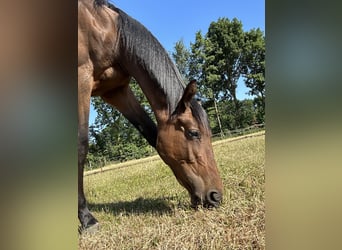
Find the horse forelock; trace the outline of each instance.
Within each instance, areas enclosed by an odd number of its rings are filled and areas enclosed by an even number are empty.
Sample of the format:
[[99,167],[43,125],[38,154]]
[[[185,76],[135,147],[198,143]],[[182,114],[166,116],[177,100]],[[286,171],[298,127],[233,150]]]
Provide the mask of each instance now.
[[203,108],[198,102],[196,99],[192,99],[190,106],[192,113],[193,117],[195,118],[199,125],[201,125],[206,132],[210,135],[211,135],[211,130],[209,125],[209,121],[206,113]]

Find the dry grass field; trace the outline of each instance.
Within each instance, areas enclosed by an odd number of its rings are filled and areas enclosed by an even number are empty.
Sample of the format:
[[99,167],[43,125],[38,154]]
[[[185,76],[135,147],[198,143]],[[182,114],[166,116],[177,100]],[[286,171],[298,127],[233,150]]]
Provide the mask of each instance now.
[[265,139],[264,132],[260,132],[252,136],[225,140],[214,143],[214,153],[224,185],[224,199],[222,205],[216,209],[200,209],[196,211],[190,207],[190,199],[186,190],[179,185],[169,168],[160,159],[116,168],[106,172],[85,176],[85,190],[90,208],[101,224],[97,232],[93,233],[85,232],[79,235],[79,249],[197,249],[265,249]]

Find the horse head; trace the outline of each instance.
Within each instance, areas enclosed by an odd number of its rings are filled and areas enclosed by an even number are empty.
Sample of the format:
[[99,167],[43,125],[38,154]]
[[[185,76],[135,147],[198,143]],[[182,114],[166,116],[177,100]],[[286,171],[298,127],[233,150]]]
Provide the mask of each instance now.
[[193,98],[196,92],[196,81],[191,81],[185,89],[182,97],[178,104],[176,109],[165,124],[162,124],[158,129],[157,150],[163,160],[169,165],[180,184],[186,188],[190,195],[192,206],[195,207],[202,204],[206,207],[217,207],[222,199],[223,186],[214,157],[211,141],[211,133],[206,115],[201,105]]

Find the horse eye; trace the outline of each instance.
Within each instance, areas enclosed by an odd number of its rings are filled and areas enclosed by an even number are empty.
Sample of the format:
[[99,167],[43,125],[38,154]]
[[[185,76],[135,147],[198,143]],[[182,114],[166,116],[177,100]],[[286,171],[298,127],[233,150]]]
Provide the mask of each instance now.
[[200,139],[201,137],[200,132],[196,130],[190,130],[189,129],[188,134],[192,139]]

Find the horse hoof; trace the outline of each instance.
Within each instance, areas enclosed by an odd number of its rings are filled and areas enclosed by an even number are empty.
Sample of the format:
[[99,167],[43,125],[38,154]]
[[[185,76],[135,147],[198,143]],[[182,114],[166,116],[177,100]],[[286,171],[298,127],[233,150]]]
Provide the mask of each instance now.
[[79,227],[79,231],[80,235],[82,233],[86,233],[93,234],[99,231],[100,227],[100,225],[97,221],[95,224],[92,224],[85,227]]
[[90,225],[86,228],[85,229],[86,232],[89,233],[94,233],[98,232],[100,228],[100,224],[97,222],[94,224]]

